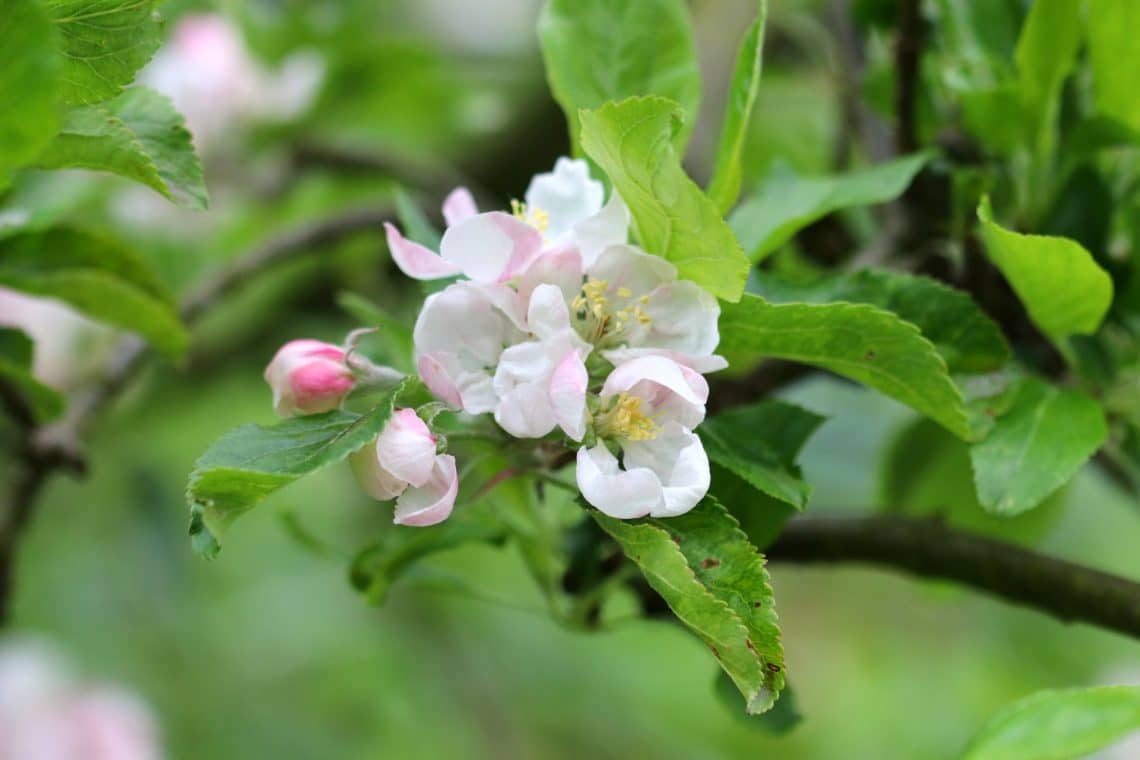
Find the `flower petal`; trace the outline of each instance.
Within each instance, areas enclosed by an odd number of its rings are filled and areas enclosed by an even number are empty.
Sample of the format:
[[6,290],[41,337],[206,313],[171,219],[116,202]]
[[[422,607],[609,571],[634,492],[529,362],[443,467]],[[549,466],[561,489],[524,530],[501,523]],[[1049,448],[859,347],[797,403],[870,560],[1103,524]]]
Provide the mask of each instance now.
[[524,303],[528,302],[536,286],[545,283],[555,285],[562,291],[564,299],[568,302],[577,296],[583,284],[583,276],[582,258],[577,249],[564,247],[545,250],[520,276],[518,286],[518,294]]
[[441,255],[448,263],[457,267],[468,277],[477,282],[492,284],[505,282],[523,272],[541,251],[543,242],[538,230],[510,215],[500,212],[491,212],[476,215],[448,228],[441,241]]
[[472,195],[466,187],[456,187],[445,199],[442,206],[442,212],[447,226],[453,226],[474,216],[478,213],[476,204]]
[[556,424],[574,441],[581,441],[585,434],[587,423],[587,413],[586,398],[588,383],[588,373],[579,351],[570,351],[561,360],[552,374],[549,386],[549,402]]
[[430,478],[423,486],[408,488],[397,500],[394,516],[394,524],[423,527],[440,523],[451,514],[458,491],[459,480],[454,456],[444,454],[436,456]]
[[436,453],[436,441],[429,428],[413,409],[400,409],[395,411],[378,438],[376,449],[382,466],[396,477],[416,487],[424,485],[431,474]]
[[610,246],[625,244],[628,240],[628,232],[630,224],[630,213],[620,196],[614,191],[609,201],[600,212],[583,220],[574,226],[574,236],[581,254],[583,266],[590,267],[594,265],[603,250]]
[[546,390],[541,383],[527,383],[519,385],[501,397],[495,409],[494,416],[495,420],[506,432],[518,438],[540,438],[551,432],[555,428],[556,424]]
[[675,422],[669,422],[656,438],[650,441],[631,441],[623,444],[624,466],[632,472],[640,468],[648,468],[659,478],[663,488],[663,503],[651,510],[652,516],[659,517],[677,516],[691,510],[707,494],[711,481],[709,461],[699,437]]
[[632,245],[611,245],[603,250],[594,263],[586,271],[590,278],[607,281],[610,292],[623,287],[628,288],[636,296],[647,294],[659,286],[676,280],[677,270],[673,265],[661,257],[652,255]]
[[536,287],[531,295],[528,308],[527,323],[529,331],[540,338],[548,338],[571,328],[569,310],[562,290],[554,284],[541,284]]
[[446,261],[439,255],[423,246],[404,238],[394,225],[385,222],[385,227],[388,245],[393,260],[404,274],[414,279],[428,280],[454,276],[460,271],[457,266]]
[[395,498],[405,491],[407,483],[386,470],[381,464],[376,441],[349,455],[349,462],[356,481],[363,491],[373,498],[382,501],[387,501]]
[[561,157],[556,162],[552,172],[534,175],[524,198],[531,213],[539,209],[548,215],[548,224],[544,232],[551,242],[560,242],[569,235],[577,224],[596,214],[601,210],[604,199],[604,185],[590,177],[588,164],[584,160]]
[[576,479],[580,490],[586,501],[607,515],[620,519],[634,519],[664,508],[664,497],[661,481],[653,471],[647,468],[639,468],[627,471],[621,469],[617,459],[604,444],[600,443],[592,448],[581,447],[577,454]]
[[652,348],[638,348],[628,347],[626,348],[610,349],[601,351],[602,356],[616,366],[634,359],[646,356],[664,356],[679,364],[702,374],[706,374],[728,368],[728,362],[724,357],[717,355],[695,357],[670,351]]
[[419,374],[431,393],[454,409],[459,409],[463,406],[462,397],[448,369],[448,363],[442,356],[429,353],[419,357],[417,363]]
[[637,342],[639,347],[659,348],[693,357],[704,357],[713,354],[719,342],[718,322],[720,311],[716,298],[691,281],[676,281],[661,285],[650,294],[644,311],[651,319],[647,333]]

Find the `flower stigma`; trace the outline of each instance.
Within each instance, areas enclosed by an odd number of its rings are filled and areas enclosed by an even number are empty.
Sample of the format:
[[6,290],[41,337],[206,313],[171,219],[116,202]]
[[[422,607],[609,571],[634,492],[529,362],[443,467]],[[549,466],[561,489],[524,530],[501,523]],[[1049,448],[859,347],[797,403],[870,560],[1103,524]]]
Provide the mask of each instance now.
[[616,401],[596,419],[596,430],[599,436],[634,441],[645,441],[654,440],[660,433],[662,429],[653,419],[642,410],[643,398],[623,392],[617,396]]

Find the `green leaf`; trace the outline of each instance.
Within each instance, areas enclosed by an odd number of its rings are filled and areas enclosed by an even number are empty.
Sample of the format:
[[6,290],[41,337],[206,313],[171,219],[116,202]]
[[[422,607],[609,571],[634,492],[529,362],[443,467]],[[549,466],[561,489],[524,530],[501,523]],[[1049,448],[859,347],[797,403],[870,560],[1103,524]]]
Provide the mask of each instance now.
[[750,263],[714,204],[685,173],[672,141],[682,116],[676,103],[659,97],[640,97],[607,104],[596,110],[581,112],[582,146],[590,157],[605,171],[631,212],[633,225],[641,244],[647,251],[664,257],[675,265],[681,278],[691,280],[718,297],[730,301],[738,300],[744,288]]
[[704,421],[698,430],[710,460],[732,472],[760,491],[802,510],[806,506],[811,490],[795,462],[799,451],[825,418],[789,403],[773,399],[723,412]]
[[1035,506],[1070,479],[1104,442],[1107,436],[1107,424],[1100,404],[1080,392],[1057,388],[1037,379],[1027,378],[1021,385],[1009,411],[999,418],[986,438],[972,447],[971,458],[979,500],[987,509],[1000,514],[1017,514]]
[[[579,146],[580,125],[579,110],[598,108],[608,101],[643,95],[658,95],[677,101],[684,113],[696,118],[700,97],[700,73],[696,61],[690,20],[683,0],[643,0],[615,3],[610,0],[549,0],[538,22],[538,34],[551,90],[567,116],[574,145]],[[675,148],[682,154],[692,125],[682,125],[672,136]]]
[[757,97],[762,67],[764,33],[767,14],[767,0],[760,0],[758,17],[748,29],[739,49],[728,95],[728,100],[717,151],[713,175],[707,192],[723,215],[734,206],[739,195],[741,180],[741,158],[748,130],[748,125]]
[[201,168],[183,119],[166,97],[146,88],[136,87],[127,90],[113,100],[71,110],[65,116],[61,132],[36,161],[36,167],[49,169],[80,168],[109,172],[145,184],[181,206],[197,210],[206,209],[207,195]]
[[413,330],[407,322],[396,318],[376,304],[355,293],[345,291],[337,294],[336,299],[337,305],[362,324],[362,326],[375,328],[375,332],[361,337],[360,346],[364,354],[374,360],[410,374],[415,374]]
[[0,179],[0,188],[4,185],[7,173],[31,161],[57,130],[56,94],[58,71],[60,62],[51,25],[39,4],[33,0],[0,0],[0,105]]
[[1031,6],[1017,42],[1015,58],[1023,83],[1033,92],[1045,97],[1058,88],[1074,64],[1081,37],[1080,0],[1037,0]]
[[28,293],[64,301],[93,319],[139,333],[163,352],[173,356],[180,355],[186,348],[188,337],[169,295],[162,286],[147,261],[115,241],[85,231],[57,226],[43,232],[27,232],[0,240],[0,283]]
[[112,97],[133,80],[137,71],[151,58],[161,42],[162,30],[154,11],[156,0],[44,0],[52,21],[57,27],[64,60],[61,76],[61,95],[64,102],[71,104],[91,104]]
[[717,675],[714,687],[715,695],[730,712],[731,716],[737,719],[738,723],[758,733],[773,736],[784,736],[799,726],[804,721],[796,703],[795,693],[790,684],[786,684],[779,699],[772,709],[761,715],[749,715],[738,711],[739,694],[732,680],[725,671],[721,670]]
[[1140,729],[1140,686],[1108,686],[1082,689],[1050,690],[1038,692],[1008,706],[990,719],[968,744],[961,760],[1067,760],[1088,755]]
[[708,497],[687,514],[663,520],[650,518],[624,522],[593,511],[594,519],[617,541],[626,555],[639,567],[652,588],[664,599],[679,620],[703,640],[744,697],[748,714],[761,714],[772,707],[785,683],[782,645],[771,587],[764,559],[742,533],[736,520],[715,500]]
[[860,170],[840,175],[800,177],[784,165],[776,166],[760,183],[753,194],[730,215],[729,223],[752,261],[759,262],[789,241],[795,233],[819,219],[835,211],[851,207],[884,203],[895,199],[907,188],[917,173],[931,159],[929,154],[919,153]]
[[32,373],[32,363],[34,348],[33,341],[21,331],[8,328],[0,328],[0,380],[4,380],[18,392],[28,404],[37,423],[44,423],[59,416],[64,409],[65,401],[61,394],[38,381]]
[[750,291],[775,303],[798,302],[822,303],[842,301],[875,305],[917,326],[943,357],[952,372],[980,373],[998,370],[1009,360],[1010,349],[1000,329],[974,302],[969,295],[930,278],[883,270],[863,270],[855,273],[826,275],[807,283],[796,283],[769,272],[760,273],[750,285]]
[[401,384],[381,396],[370,411],[360,414],[339,410],[288,419],[270,426],[247,424],[230,431],[208,448],[196,462],[187,487],[187,499],[191,507],[190,535],[196,551],[207,557],[214,557],[220,549],[218,541],[224,531],[235,519],[251,509],[272,493],[306,475],[345,458],[377,437],[393,412],[400,397],[415,391],[418,381],[406,378]]
[[755,296],[745,295],[739,304],[728,304],[723,307],[720,321],[721,347],[726,352],[740,351],[818,366],[871,387],[909,406],[934,420],[959,437],[969,439],[972,433],[961,394],[948,375],[946,364],[930,342],[922,336],[918,328],[891,313],[866,304],[770,304]]
[[1111,278],[1079,243],[1065,238],[1021,234],[1004,229],[993,221],[988,198],[983,198],[978,210],[982,236],[987,255],[1004,275],[1026,308],[1031,319],[1045,334],[1056,342],[1074,334],[1091,334],[1097,330],[1112,302],[1113,286]]
[[402,187],[395,190],[394,198],[397,218],[408,239],[434,250],[439,250],[442,235],[433,225],[413,198]]
[[1136,96],[1136,84],[1140,79],[1140,58],[1135,51],[1135,30],[1140,28],[1140,5],[1132,0],[1090,0],[1086,24],[1094,82],[1095,103],[1101,112],[1122,122],[1135,130],[1140,130],[1140,100]]

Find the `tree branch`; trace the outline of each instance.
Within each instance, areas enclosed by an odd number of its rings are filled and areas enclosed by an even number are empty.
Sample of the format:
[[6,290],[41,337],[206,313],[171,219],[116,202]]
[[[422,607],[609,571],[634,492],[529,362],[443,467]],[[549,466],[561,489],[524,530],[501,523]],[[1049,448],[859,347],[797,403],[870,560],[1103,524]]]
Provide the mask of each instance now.
[[[102,381],[95,387],[73,399],[64,420],[43,428],[34,425],[23,399],[9,386],[0,386],[0,401],[24,430],[24,440],[19,454],[23,467],[15,476],[4,514],[3,531],[0,535],[0,627],[8,620],[15,560],[20,540],[33,514],[36,501],[43,487],[55,472],[66,469],[82,473],[81,440],[92,422],[131,381],[149,358],[150,348],[134,335],[123,338],[113,355]],[[185,324],[190,327],[214,304],[243,286],[259,274],[321,246],[362,231],[377,229],[393,217],[389,209],[370,208],[351,211],[284,234],[256,248],[216,274],[207,278],[183,299],[179,312]]]
[[856,518],[816,517],[793,519],[765,553],[771,561],[806,564],[865,563],[903,570],[920,576],[956,582],[1069,622],[1083,622],[1140,639],[1140,583],[1074,563],[1034,552],[1007,542],[947,527],[937,520],[881,516]]
[[897,34],[895,42],[895,105],[896,113],[895,136],[895,152],[901,156],[918,150],[916,114],[917,110],[917,97],[920,78],[920,62],[923,43],[923,31],[919,0],[899,0],[897,8]]

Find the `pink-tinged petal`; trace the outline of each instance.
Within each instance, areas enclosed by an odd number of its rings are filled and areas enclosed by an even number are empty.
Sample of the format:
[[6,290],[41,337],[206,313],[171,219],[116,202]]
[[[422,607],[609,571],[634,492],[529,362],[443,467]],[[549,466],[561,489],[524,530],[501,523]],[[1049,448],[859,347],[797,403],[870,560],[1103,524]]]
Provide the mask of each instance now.
[[518,294],[524,303],[528,302],[535,288],[541,284],[552,284],[560,289],[566,302],[570,302],[579,292],[583,284],[584,275],[581,256],[576,248],[567,247],[544,250],[519,277],[518,286]]
[[646,356],[664,356],[679,364],[702,374],[706,374],[724,369],[729,366],[727,360],[723,357],[715,354],[708,356],[690,356],[676,352],[652,348],[620,348],[604,350],[600,352],[606,359],[616,366],[634,359]]
[[621,469],[617,459],[604,444],[600,443],[592,448],[580,448],[577,454],[576,478],[579,489],[586,501],[607,515],[620,519],[633,519],[642,517],[665,506],[661,480],[648,468],[639,468],[627,471]]
[[551,377],[549,388],[549,403],[558,426],[574,441],[581,441],[585,434],[587,425],[587,412],[586,399],[588,383],[588,374],[584,363],[578,351],[570,351],[559,363]]
[[546,234],[549,240],[557,243],[570,235],[577,224],[600,212],[604,199],[604,185],[590,177],[588,164],[585,160],[560,157],[556,162],[552,172],[535,175],[528,188],[525,197],[528,210],[540,210],[546,213],[548,219]]
[[398,497],[407,488],[407,482],[397,477],[383,467],[380,461],[377,442],[373,442],[350,455],[349,462],[355,479],[360,488],[371,497],[380,501],[387,501]]
[[571,329],[569,310],[562,290],[552,284],[541,284],[534,289],[529,302],[527,321],[529,331],[541,339],[549,338],[563,331]]
[[265,370],[264,376],[274,394],[274,408],[281,417],[288,417],[298,414],[312,414],[338,408],[355,383],[352,371],[344,362],[345,354],[341,347],[315,340],[302,339],[288,342],[277,352]]
[[494,413],[495,422],[512,436],[519,438],[540,438],[551,432],[556,425],[548,396],[544,387],[538,383],[529,383],[519,385],[500,398]]
[[688,428],[693,428],[704,419],[708,390],[707,383],[700,374],[663,356],[644,356],[615,367],[605,381],[601,394],[604,398],[627,392],[642,399],[647,403],[646,412],[662,423],[673,419]]
[[425,354],[419,357],[417,364],[420,376],[433,395],[454,409],[462,409],[462,398],[456,385],[447,370],[445,365],[438,356],[431,354]]
[[417,243],[408,240],[390,223],[384,224],[391,257],[404,274],[414,279],[429,280],[453,276],[459,273],[459,268],[443,259],[440,255]]
[[625,244],[628,240],[628,232],[630,224],[630,213],[620,196],[615,191],[611,196],[610,200],[600,212],[578,223],[574,228],[574,237],[581,255],[583,266],[590,267],[594,265],[602,252],[609,246]]
[[342,365],[314,362],[299,367],[290,376],[290,383],[295,405],[301,411],[308,414],[323,412],[338,408],[345,395],[352,389],[354,382],[351,371]]
[[378,439],[376,447],[382,467],[395,476],[415,487],[423,486],[431,475],[436,453],[436,440],[426,424],[413,409],[399,409],[394,412]]
[[423,527],[440,523],[451,514],[458,491],[459,480],[454,456],[449,455],[438,455],[435,460],[431,476],[423,486],[407,489],[397,500],[393,522],[400,525]]
[[649,330],[634,344],[640,347],[657,348],[693,357],[701,357],[711,355],[719,343],[718,324],[720,309],[716,298],[691,281],[676,281],[661,285],[652,292],[643,310],[650,319]]
[[646,295],[659,286],[676,280],[677,270],[671,263],[658,256],[652,255],[632,245],[612,245],[604,249],[592,266],[586,268],[590,278],[607,281],[611,293],[622,287],[629,288],[635,296]]
[[706,452],[698,436],[675,422],[669,422],[655,439],[648,441],[626,442],[623,446],[624,457],[623,462],[626,469],[647,468],[656,474],[663,486],[663,503],[651,511],[653,517],[668,517],[680,515],[692,509],[707,493],[711,482],[710,467]]
[[542,250],[542,237],[538,230],[508,214],[500,212],[491,212],[476,215],[447,229],[441,242],[441,254],[447,262],[457,267],[468,277],[477,282],[491,284],[505,282],[522,272]]
[[472,195],[466,187],[456,187],[446,198],[442,207],[442,212],[447,226],[455,225],[478,214],[476,204]]

